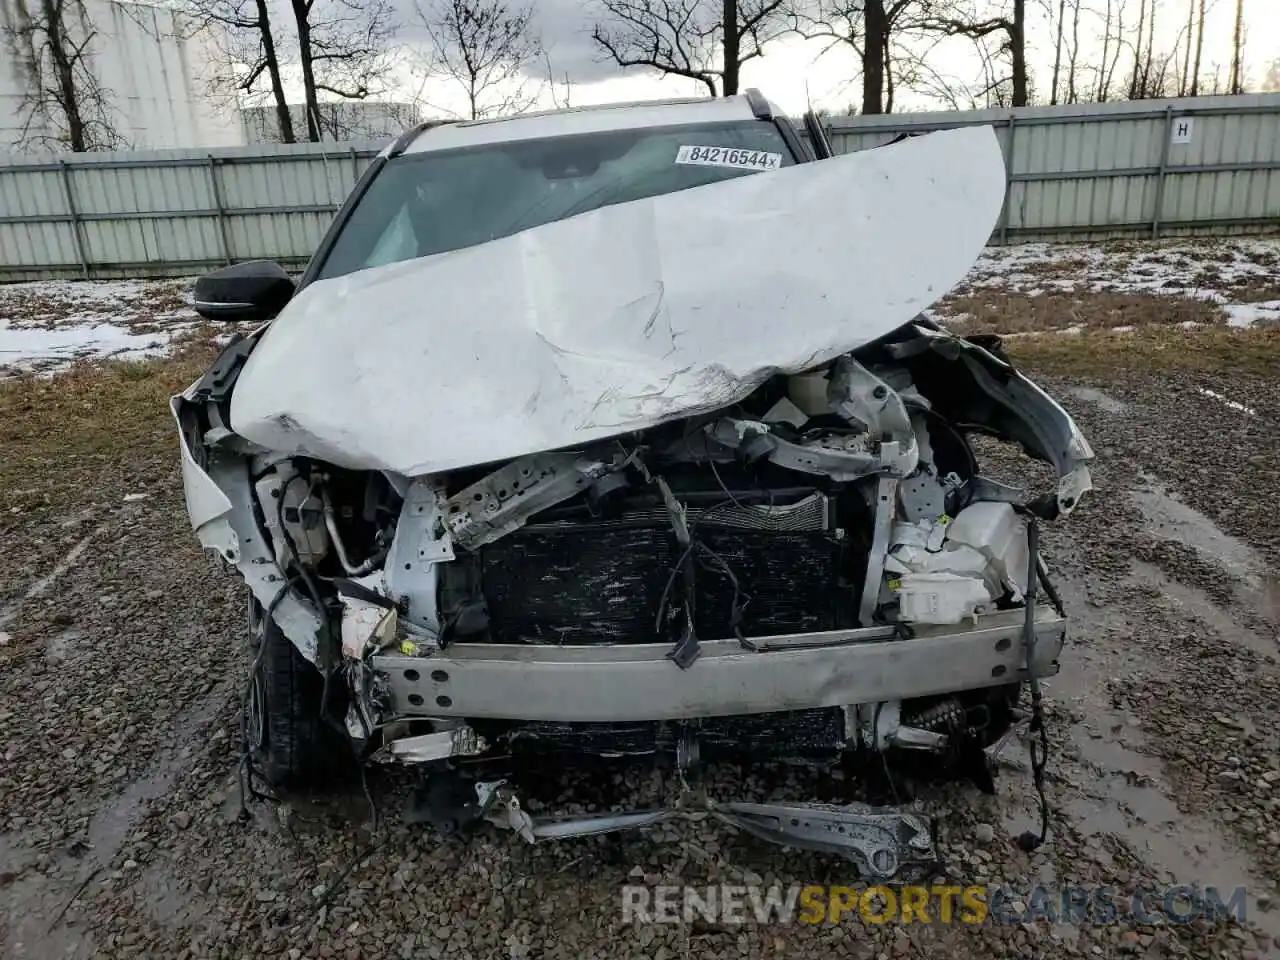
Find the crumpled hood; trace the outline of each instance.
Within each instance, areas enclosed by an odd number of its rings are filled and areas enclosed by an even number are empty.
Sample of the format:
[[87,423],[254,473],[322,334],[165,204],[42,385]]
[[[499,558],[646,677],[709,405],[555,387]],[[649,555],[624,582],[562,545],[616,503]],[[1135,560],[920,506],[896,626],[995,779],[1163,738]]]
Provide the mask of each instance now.
[[888,146],[592,211],[481,245],[310,284],[280,314],[250,356],[231,395],[231,426],[238,434],[277,451],[313,456],[345,467],[422,475],[606,438],[737,402],[771,375],[809,369],[890,332],[942,296],[964,276],[991,235],[1003,201],[1005,182],[1001,151],[990,127],[946,131]]

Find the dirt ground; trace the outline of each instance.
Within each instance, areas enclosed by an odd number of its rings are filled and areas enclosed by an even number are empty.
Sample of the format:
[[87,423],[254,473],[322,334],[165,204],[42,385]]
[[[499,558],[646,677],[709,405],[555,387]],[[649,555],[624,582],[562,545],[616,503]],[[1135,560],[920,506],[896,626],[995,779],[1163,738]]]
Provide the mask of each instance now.
[[[1280,678],[1276,568],[1280,560],[1280,330],[1152,325],[1128,334],[1100,331],[1010,339],[1011,354],[1075,414],[1098,455],[1094,491],[1071,517],[1047,530],[1045,548],[1074,623],[1061,674],[1049,683],[1051,840],[1028,855],[1012,839],[1037,821],[1029,773],[1011,766],[999,776],[995,798],[956,785],[925,799],[939,812],[945,875],[960,883],[1114,887],[1121,900],[1143,885],[1247,886],[1247,922],[1149,922],[872,926],[622,924],[619,889],[626,883],[848,883],[848,871],[833,858],[773,848],[704,823],[663,827],[649,833],[528,847],[513,835],[486,829],[469,843],[439,843],[426,829],[400,823],[405,778],[374,771],[367,799],[359,785],[253,804],[243,819],[236,775],[244,593],[237,579],[201,556],[185,518],[175,442],[164,401],[209,362],[207,345],[163,361],[76,367],[54,379],[15,378],[0,388],[0,802],[0,956],[453,958],[726,957],[1252,957],[1280,955]],[[984,444],[980,453],[995,474],[1013,478],[1038,469],[1000,445]],[[804,800],[805,778],[761,776],[746,789]],[[712,786],[729,794],[732,771],[713,771]],[[593,782],[566,777],[565,793],[595,790]],[[1047,330],[1071,323],[1049,315]]]

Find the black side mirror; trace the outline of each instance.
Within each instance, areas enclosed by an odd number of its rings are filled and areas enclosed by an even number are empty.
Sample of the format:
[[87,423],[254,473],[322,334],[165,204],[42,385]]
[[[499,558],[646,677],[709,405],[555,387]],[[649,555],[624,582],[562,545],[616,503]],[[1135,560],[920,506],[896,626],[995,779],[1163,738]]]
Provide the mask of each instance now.
[[214,321],[237,321],[260,322],[270,319],[280,312],[295,293],[295,284],[281,265],[273,261],[255,260],[232,265],[201,276],[195,283],[193,307],[201,317]]

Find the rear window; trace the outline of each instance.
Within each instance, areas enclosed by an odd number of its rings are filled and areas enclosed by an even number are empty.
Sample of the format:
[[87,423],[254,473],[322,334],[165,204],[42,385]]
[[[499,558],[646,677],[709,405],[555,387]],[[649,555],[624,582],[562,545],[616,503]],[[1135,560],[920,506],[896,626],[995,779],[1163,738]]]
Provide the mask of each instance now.
[[488,144],[454,150],[404,155],[389,161],[368,188],[338,236],[316,278],[332,278],[363,269],[475,245],[604,206],[655,196],[792,164],[794,159],[774,123],[746,120],[740,123],[615,131],[542,139]]

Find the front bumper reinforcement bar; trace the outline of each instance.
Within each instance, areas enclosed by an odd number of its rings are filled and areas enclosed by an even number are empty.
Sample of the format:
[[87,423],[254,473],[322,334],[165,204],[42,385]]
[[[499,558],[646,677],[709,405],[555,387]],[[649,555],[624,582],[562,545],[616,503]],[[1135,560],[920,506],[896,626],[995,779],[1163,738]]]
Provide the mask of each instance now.
[[1056,674],[1067,622],[1046,605],[1035,611],[1033,663],[1027,664],[1026,617],[1022,609],[993,612],[964,625],[917,628],[913,636],[903,639],[890,628],[875,627],[752,639],[755,650],[746,650],[736,639],[702,641],[699,659],[684,670],[673,668],[666,644],[575,646],[455,643],[442,651],[428,647],[426,656],[375,655],[371,666],[387,678],[395,715],[574,722],[671,720],[807,709],[907,699],[1012,683]]

